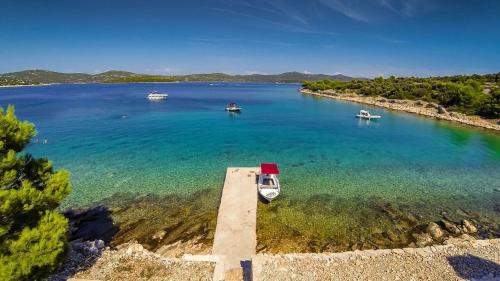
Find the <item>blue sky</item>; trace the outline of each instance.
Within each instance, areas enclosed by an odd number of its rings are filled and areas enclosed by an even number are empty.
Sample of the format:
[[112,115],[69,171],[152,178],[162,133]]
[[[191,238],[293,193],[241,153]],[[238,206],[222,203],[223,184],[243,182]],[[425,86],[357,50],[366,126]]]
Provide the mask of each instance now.
[[180,1],[102,0],[54,0],[48,1],[0,0],[0,73],[34,68],[68,72],[82,72],[95,73],[113,69],[125,70],[143,73],[177,74],[217,72],[246,74],[255,73],[277,73],[293,71],[372,77],[381,75],[420,76],[479,73],[491,73],[500,71],[500,0],[315,0],[301,1],[279,0],[184,0]]

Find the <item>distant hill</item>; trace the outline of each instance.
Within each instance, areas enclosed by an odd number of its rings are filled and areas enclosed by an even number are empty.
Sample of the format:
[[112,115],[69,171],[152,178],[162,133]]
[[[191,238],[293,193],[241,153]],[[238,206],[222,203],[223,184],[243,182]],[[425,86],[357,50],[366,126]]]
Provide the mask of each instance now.
[[354,78],[342,75],[307,74],[296,72],[288,72],[280,74],[268,75],[261,74],[243,75],[230,75],[222,73],[196,74],[172,76],[156,75],[139,74],[123,71],[109,71],[97,74],[75,73],[63,73],[44,70],[26,70],[24,71],[0,74],[0,85],[24,85],[39,84],[62,83],[119,83],[152,82],[199,81],[216,82],[269,82],[288,83],[308,81],[315,81],[327,79],[342,81],[350,81]]

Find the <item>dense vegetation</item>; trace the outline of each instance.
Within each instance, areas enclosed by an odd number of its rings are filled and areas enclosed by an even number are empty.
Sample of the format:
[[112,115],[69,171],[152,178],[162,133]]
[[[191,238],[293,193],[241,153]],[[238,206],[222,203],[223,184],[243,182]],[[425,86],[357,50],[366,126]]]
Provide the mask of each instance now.
[[176,78],[172,77],[161,76],[149,75],[143,75],[139,76],[135,76],[121,77],[116,78],[108,79],[102,82],[109,83],[136,83],[157,82],[174,82],[178,81]]
[[35,159],[23,150],[36,133],[34,127],[31,123],[19,121],[14,114],[14,108],[10,105],[5,113],[0,107],[0,280],[39,280],[44,278],[57,267],[60,263],[66,248],[67,230],[68,224],[66,219],[55,210],[63,198],[67,196],[71,190],[68,171],[54,171],[51,162],[46,159]]
[[500,73],[496,74],[423,78],[400,78],[392,77],[385,79],[381,77],[366,81],[355,80],[344,82],[332,80],[323,80],[314,82],[308,81],[304,82],[303,87],[312,91],[333,90],[339,93],[355,93],[366,96],[381,96],[390,99],[401,99],[420,100],[437,103],[451,110],[462,112],[468,114],[476,114],[484,117],[493,118],[500,118]]
[[167,82],[188,81],[197,82],[195,81],[206,82],[274,82],[285,83],[300,82],[305,80],[314,81],[325,79],[333,79],[343,81],[348,81],[353,78],[341,75],[306,74],[297,72],[290,72],[272,75],[255,74],[249,75],[230,75],[222,73],[197,74],[172,76],[156,75],[148,75],[122,71],[110,71],[97,74],[73,73],[62,73],[43,70],[27,70],[18,72],[0,74],[0,85],[30,85],[54,83],[126,83],[149,82]]

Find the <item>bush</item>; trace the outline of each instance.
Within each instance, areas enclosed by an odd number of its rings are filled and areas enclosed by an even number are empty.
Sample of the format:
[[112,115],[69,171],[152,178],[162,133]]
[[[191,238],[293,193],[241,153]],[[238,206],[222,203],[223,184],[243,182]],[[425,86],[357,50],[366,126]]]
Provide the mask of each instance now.
[[0,107],[0,280],[37,280],[45,278],[60,265],[66,246],[67,220],[55,210],[59,204],[69,193],[71,189],[68,172],[63,170],[54,171],[51,162],[46,159],[35,159],[29,154],[22,151],[36,134],[33,124],[19,121],[14,114],[14,108],[10,105],[5,113]]
[[490,95],[490,96],[483,100],[483,101],[480,108],[480,114],[491,118],[500,118],[500,88],[496,88]]

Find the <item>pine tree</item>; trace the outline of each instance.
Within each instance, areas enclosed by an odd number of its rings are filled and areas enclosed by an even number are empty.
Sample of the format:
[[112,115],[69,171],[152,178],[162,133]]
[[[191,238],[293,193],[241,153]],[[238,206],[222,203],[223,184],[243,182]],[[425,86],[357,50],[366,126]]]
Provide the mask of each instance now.
[[61,201],[70,193],[71,189],[68,172],[63,170],[54,171],[51,162],[46,159],[35,159],[28,153],[22,151],[36,134],[34,125],[26,121],[22,122],[16,118],[13,106],[9,106],[6,112],[0,107],[0,280],[39,280],[45,278],[60,265],[66,248],[68,222],[56,209]]

